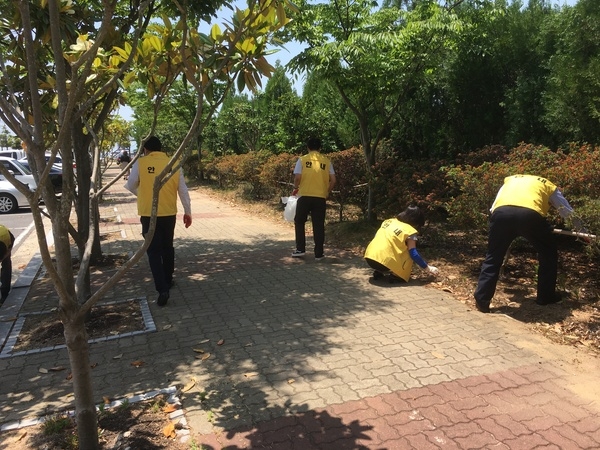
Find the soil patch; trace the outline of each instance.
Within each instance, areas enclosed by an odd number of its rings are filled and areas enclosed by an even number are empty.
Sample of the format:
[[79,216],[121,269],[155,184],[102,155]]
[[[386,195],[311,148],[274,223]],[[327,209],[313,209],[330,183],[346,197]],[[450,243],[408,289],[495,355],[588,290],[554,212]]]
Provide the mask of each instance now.
[[[131,404],[125,403],[121,406],[100,411],[98,415],[98,421],[100,448],[113,450],[126,449],[142,449],[155,450],[162,449],[179,450],[190,449],[190,443],[181,443],[181,426],[177,420],[169,420],[169,414],[176,408],[167,403],[164,395],[160,395],[151,400]],[[31,450],[35,449],[58,450],[74,450],[78,448],[78,442],[75,423],[73,418],[62,415],[57,415],[48,418],[44,424],[2,433],[0,442],[12,450]]]
[[[86,327],[90,340],[108,336],[118,335],[130,332],[144,330],[145,326],[139,301],[133,300],[118,303],[97,305],[91,310],[90,315],[86,323]],[[25,320],[12,352],[18,352],[60,345],[64,344],[64,329],[57,312],[39,314],[33,313],[25,315]]]

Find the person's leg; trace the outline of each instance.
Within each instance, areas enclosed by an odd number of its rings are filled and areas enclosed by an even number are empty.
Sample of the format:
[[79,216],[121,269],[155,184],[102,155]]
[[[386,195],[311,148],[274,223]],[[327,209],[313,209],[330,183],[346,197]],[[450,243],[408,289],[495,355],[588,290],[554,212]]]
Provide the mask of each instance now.
[[11,243],[4,258],[1,263],[0,274],[0,303],[3,303],[6,299],[11,289],[12,275],[12,250],[15,239],[14,235],[10,232],[9,232]]
[[306,245],[305,226],[310,210],[310,206],[309,197],[301,197],[297,199],[296,214],[294,220],[295,228],[295,232],[296,250],[303,252],[306,250]]
[[1,263],[0,276],[0,281],[1,285],[0,290],[0,302],[4,302],[8,296],[11,289],[12,267],[12,263],[10,249],[8,255],[3,259]]
[[[156,291],[160,293],[168,292],[168,285],[165,278],[165,274],[163,266],[163,248],[161,240],[162,231],[159,221],[157,220],[155,232],[152,240],[147,250],[147,254],[150,268],[152,273]],[[150,217],[141,217],[142,227],[142,235],[145,237],[149,229]]]
[[490,222],[487,253],[483,263],[474,295],[478,308],[482,311],[489,310],[490,302],[494,295],[502,264],[507,251],[511,243],[517,235],[515,228],[515,215],[519,213],[512,207],[501,207],[493,213]]
[[325,225],[326,207],[326,199],[322,198],[318,198],[314,197],[312,201],[311,215],[313,231],[313,237],[315,245],[314,251],[316,259],[324,256]]
[[173,242],[174,240],[174,231],[176,223],[176,216],[170,216],[166,217],[161,217],[157,219],[161,221],[161,227],[162,235],[161,237],[163,245],[162,253],[163,257],[163,268],[165,280],[168,287],[170,287],[172,282],[175,268],[175,254]]
[[370,267],[374,269],[373,276],[373,278],[377,280],[378,279],[382,278],[385,274],[389,273],[391,271],[387,267],[380,263],[374,260],[369,258],[365,258],[365,260]]
[[524,236],[534,247],[538,253],[539,263],[538,271],[537,294],[536,302],[539,304],[549,304],[560,300],[556,295],[556,285],[558,266],[558,253],[556,239],[552,232],[552,228],[545,218],[538,214],[532,211],[528,229]]

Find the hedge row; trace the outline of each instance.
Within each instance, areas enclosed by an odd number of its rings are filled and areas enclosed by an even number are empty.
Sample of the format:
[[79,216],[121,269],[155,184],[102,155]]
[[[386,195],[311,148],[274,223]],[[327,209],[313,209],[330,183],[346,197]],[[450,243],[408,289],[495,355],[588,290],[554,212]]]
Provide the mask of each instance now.
[[[399,160],[393,151],[384,147],[378,155],[378,162],[369,173],[361,149],[355,148],[330,154],[338,182],[333,198],[343,208],[348,205],[355,205],[365,212],[369,182],[373,190],[376,216],[382,218],[394,215],[410,204],[417,204],[429,211],[430,217],[447,219],[450,224],[459,228],[486,228],[488,210],[505,177],[512,174],[525,173],[540,175],[557,184],[591,230],[600,231],[600,148],[587,145],[574,145],[563,151],[553,151],[545,147],[525,144],[512,149],[496,146],[487,147],[466,155],[460,155],[453,161],[431,160]],[[248,186],[248,191],[254,198],[263,199],[288,195],[291,190],[293,168],[298,156],[289,154],[272,155],[266,152],[255,152],[246,154],[218,157],[204,163],[204,177],[216,181],[221,187],[234,188],[243,183]]]

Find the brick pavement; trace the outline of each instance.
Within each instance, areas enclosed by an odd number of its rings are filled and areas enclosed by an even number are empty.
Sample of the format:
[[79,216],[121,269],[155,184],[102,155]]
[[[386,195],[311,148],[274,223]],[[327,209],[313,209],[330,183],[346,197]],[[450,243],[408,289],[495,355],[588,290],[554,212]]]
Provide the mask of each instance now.
[[[404,285],[369,282],[369,270],[359,257],[329,252],[325,261],[315,261],[309,252],[303,260],[289,258],[294,247],[292,225],[252,216],[201,191],[192,191],[194,225],[186,230],[179,219],[176,231],[176,283],[167,307],[158,309],[145,258],[112,289],[106,300],[147,296],[156,331],[90,345],[96,398],[119,398],[176,385],[195,385],[181,396],[194,443],[213,449],[271,448],[276,449],[400,449],[457,448],[557,449],[600,448],[599,391],[597,384],[598,360],[579,350],[551,343],[504,315],[480,315],[445,293],[414,282]],[[61,372],[42,374],[38,368],[69,365],[65,349],[0,358],[3,382],[0,388],[0,422],[5,423],[72,406],[70,386]],[[105,197],[102,216],[114,215],[116,220],[103,222],[103,233],[116,233],[119,238],[103,244],[105,253],[134,252],[141,240],[134,198],[117,185]],[[197,358],[199,348],[210,354],[208,359]],[[145,361],[141,368],[130,365],[135,360]]]

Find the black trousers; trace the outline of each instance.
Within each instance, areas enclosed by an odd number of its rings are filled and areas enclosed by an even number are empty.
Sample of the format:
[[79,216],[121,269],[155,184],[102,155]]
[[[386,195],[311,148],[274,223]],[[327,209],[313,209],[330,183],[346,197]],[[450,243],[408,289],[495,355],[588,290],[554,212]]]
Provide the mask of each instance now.
[[305,224],[309,214],[311,215],[314,241],[315,246],[314,249],[315,257],[322,257],[324,253],[325,227],[326,203],[326,199],[321,197],[301,196],[297,202],[295,220],[294,218],[295,228],[296,249],[304,252],[306,248]]
[[11,255],[12,249],[15,239],[14,235],[9,231],[11,243],[4,258],[2,260],[0,264],[1,265],[0,272],[0,290],[1,300],[4,301],[8,295],[11,289],[12,273],[12,262]]
[[[176,220],[176,216],[164,216],[162,217],[157,217],[156,228],[151,242],[147,250],[147,254],[156,289],[158,293],[168,292],[173,278],[175,260],[175,256],[173,243]],[[142,235],[145,237],[149,229],[150,221],[150,217],[141,216],[142,230]]]
[[545,218],[538,213],[528,208],[509,206],[502,206],[495,210],[490,219],[488,250],[483,264],[474,296],[478,304],[482,306],[489,306],[495,292],[499,275],[505,255],[512,241],[517,237],[522,237],[528,240],[534,247],[538,253],[539,266],[538,270],[537,299],[542,302],[549,301],[554,298],[556,285],[558,261],[558,255],[555,237],[552,233],[552,228]]

